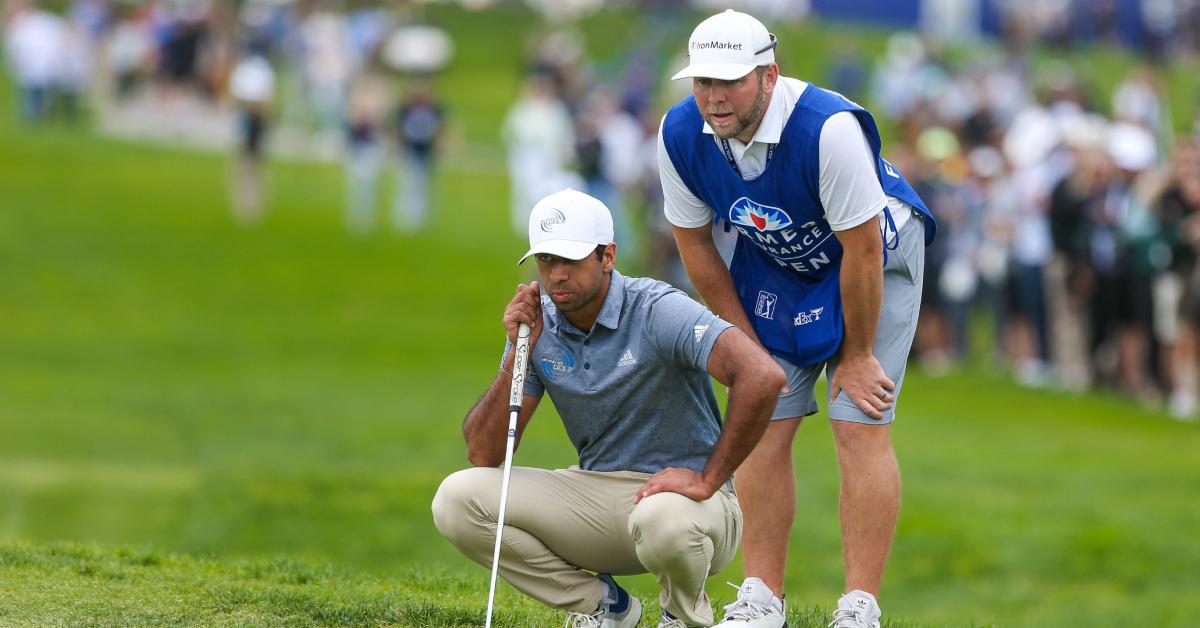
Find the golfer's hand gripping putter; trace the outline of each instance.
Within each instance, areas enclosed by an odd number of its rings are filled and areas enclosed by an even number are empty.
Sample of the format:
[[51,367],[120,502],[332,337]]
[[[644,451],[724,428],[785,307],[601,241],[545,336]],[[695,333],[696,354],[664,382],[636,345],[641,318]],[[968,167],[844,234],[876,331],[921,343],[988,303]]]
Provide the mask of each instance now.
[[495,589],[498,572],[498,566],[505,516],[508,488],[519,413],[520,413],[529,349],[531,330],[528,324],[520,323],[518,329],[509,400],[509,420],[506,443],[506,450],[503,467],[501,492],[494,551],[489,587],[488,601],[485,628],[491,628]]

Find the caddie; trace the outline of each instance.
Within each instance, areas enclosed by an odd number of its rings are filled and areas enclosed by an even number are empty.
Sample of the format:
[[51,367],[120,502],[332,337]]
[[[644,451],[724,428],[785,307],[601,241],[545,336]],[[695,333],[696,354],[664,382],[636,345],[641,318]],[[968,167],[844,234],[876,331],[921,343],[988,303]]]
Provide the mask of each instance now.
[[[616,250],[611,213],[598,199],[566,189],[538,201],[528,220],[529,250],[521,260],[535,258],[540,281],[518,287],[502,318],[509,338],[499,372],[462,424],[471,468],[451,474],[438,488],[432,507],[436,527],[466,556],[487,567],[492,560],[506,441],[514,343],[519,322],[531,325],[529,369],[518,419],[518,440],[545,394],[550,397],[578,454],[578,466],[554,470],[512,467],[498,574],[520,591],[549,606],[568,611],[568,626],[635,627],[642,616],[641,603],[618,585],[612,576],[652,572],[660,583],[661,627],[711,626],[713,615],[704,580],[733,561],[743,521],[729,477],[761,437],[785,377],[779,366],[746,335],[677,289],[653,279],[625,277],[615,269]],[[724,424],[709,376],[729,386],[730,394]]]
[[[671,78],[692,80],[692,94],[668,110],[660,128],[659,163],[667,216],[689,276],[710,309],[767,348],[787,374],[788,386],[779,398],[767,433],[737,471],[739,496],[745,515],[743,550],[746,578],[720,626],[774,628],[786,625],[782,597],[789,536],[795,513],[795,486],[790,449],[801,418],[819,411],[813,388],[823,368],[830,382],[829,414],[841,471],[840,509],[845,567],[845,590],[830,625],[839,628],[878,628],[881,614],[877,598],[900,504],[900,479],[889,435],[919,312],[925,247],[935,234],[931,213],[898,170],[881,156],[881,140],[872,114],[839,94],[794,78],[782,77],[774,55],[779,40],[756,18],[730,9],[698,24],[688,41],[689,65]],[[728,265],[713,238],[737,237]]]

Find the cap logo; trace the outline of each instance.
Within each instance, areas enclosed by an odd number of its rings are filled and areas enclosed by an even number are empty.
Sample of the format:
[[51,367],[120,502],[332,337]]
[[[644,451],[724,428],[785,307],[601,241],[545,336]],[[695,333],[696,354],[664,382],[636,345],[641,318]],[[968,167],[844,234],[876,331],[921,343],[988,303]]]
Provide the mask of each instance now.
[[554,226],[559,224],[563,224],[566,222],[565,217],[561,210],[555,209],[552,212],[550,217],[540,221],[540,229],[544,232],[548,233],[552,231]]
[[691,49],[696,50],[714,49],[725,50],[743,50],[743,43],[712,41],[707,41],[705,42],[690,42]]

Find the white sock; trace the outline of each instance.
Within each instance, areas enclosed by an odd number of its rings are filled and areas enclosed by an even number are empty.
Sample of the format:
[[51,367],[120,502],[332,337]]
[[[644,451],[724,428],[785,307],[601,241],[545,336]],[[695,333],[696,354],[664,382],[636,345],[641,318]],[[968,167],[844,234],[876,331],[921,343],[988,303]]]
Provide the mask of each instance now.
[[615,604],[617,601],[615,593],[607,582],[603,580],[597,580],[603,588],[603,597],[601,603],[604,604]]

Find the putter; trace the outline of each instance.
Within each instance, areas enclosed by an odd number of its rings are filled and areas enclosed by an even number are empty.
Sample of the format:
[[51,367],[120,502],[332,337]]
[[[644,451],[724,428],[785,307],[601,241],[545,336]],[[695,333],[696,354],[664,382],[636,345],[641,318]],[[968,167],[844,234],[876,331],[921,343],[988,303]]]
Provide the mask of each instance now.
[[509,481],[519,413],[521,409],[521,405],[531,331],[528,325],[521,323],[518,330],[509,401],[510,412],[502,479],[500,502],[493,559],[490,580],[485,628],[491,628],[494,598],[505,515]]

